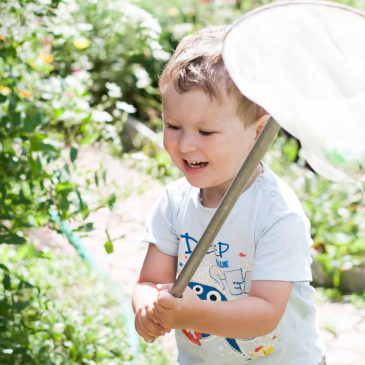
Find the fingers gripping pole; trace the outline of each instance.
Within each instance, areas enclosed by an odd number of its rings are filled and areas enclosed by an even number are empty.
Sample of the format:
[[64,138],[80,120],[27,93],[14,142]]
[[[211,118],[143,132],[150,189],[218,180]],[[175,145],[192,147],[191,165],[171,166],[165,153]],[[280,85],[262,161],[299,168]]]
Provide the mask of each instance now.
[[180,274],[175,281],[170,293],[176,297],[181,297],[183,292],[203,259],[208,249],[218,233],[232,209],[243,189],[247,184],[256,167],[264,155],[280,128],[279,124],[271,117],[256,142],[230,186],[211,220],[201,238],[182,270]]

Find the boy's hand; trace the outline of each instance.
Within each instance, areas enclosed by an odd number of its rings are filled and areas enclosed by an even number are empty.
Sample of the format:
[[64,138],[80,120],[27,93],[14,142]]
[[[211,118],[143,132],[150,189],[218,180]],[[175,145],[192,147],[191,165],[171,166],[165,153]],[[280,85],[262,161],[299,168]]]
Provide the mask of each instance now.
[[159,291],[156,287],[156,284],[150,283],[139,284],[143,291],[143,296],[141,293],[139,303],[135,305],[135,327],[138,334],[146,340],[150,341],[157,337],[164,335],[166,332],[166,330],[153,320],[148,314],[153,306],[153,304],[157,299]]
[[174,280],[176,276],[177,258],[173,256],[161,252],[154,244],[150,243],[146,255],[144,262],[135,287],[133,291],[132,302],[135,313],[135,326],[137,331],[145,340],[150,341],[160,336],[165,334],[168,330],[156,322],[148,313],[153,311],[154,302],[156,302],[159,291],[156,287],[156,283],[168,283]]
[[147,341],[151,342],[156,338],[163,335],[168,331],[164,329],[161,325],[155,322],[148,314],[151,310],[149,306],[145,306],[138,309],[135,314],[135,327],[139,335]]
[[172,284],[157,284],[156,288],[159,290],[158,297],[154,303],[154,307],[147,313],[151,318],[162,327],[168,329],[177,329],[190,328],[192,323],[194,323],[194,317],[199,311],[200,306],[202,302],[192,289],[188,287],[184,292],[182,298],[176,298],[168,292],[172,288]]

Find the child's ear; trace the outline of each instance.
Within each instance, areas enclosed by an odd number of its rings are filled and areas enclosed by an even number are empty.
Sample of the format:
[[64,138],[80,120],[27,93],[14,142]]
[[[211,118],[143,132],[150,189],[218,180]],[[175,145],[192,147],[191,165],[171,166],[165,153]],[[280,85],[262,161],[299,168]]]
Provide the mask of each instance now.
[[266,125],[266,124],[271,116],[269,114],[265,114],[259,118],[256,122],[256,129],[255,140],[257,139]]

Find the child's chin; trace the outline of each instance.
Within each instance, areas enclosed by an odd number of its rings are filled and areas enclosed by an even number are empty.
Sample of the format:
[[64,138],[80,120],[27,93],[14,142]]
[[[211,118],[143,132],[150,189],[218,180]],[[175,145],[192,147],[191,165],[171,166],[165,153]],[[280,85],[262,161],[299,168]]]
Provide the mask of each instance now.
[[197,180],[185,175],[186,180],[188,181],[190,185],[196,188],[202,189],[206,187],[206,185],[201,182],[195,181]]

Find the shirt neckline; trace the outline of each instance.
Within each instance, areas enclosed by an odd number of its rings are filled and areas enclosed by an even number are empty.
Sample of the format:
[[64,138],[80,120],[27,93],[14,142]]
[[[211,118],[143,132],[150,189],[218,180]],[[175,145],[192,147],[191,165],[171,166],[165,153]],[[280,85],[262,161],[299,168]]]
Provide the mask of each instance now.
[[[238,199],[239,200],[248,195],[251,190],[257,185],[259,181],[261,181],[263,177],[267,172],[267,168],[266,164],[261,161],[260,163],[262,168],[262,169],[261,173],[257,176],[250,186],[246,190],[241,193]],[[214,212],[216,211],[218,207],[214,208],[206,207],[201,203],[200,198],[200,188],[192,187],[194,195],[194,200],[198,208],[199,208],[206,211]]]

